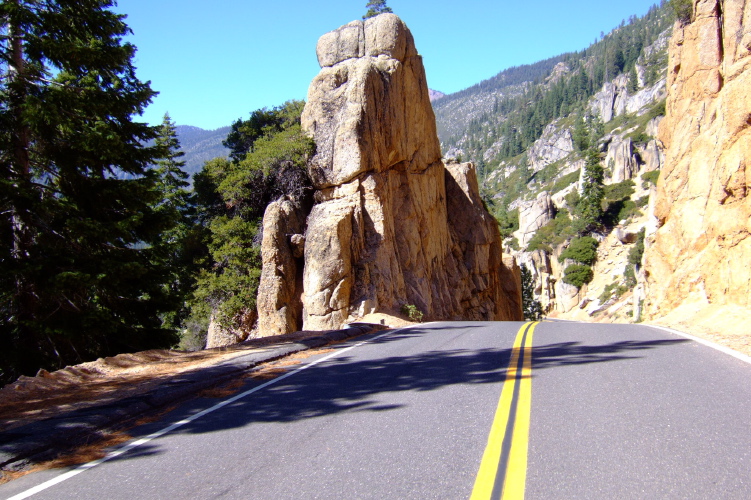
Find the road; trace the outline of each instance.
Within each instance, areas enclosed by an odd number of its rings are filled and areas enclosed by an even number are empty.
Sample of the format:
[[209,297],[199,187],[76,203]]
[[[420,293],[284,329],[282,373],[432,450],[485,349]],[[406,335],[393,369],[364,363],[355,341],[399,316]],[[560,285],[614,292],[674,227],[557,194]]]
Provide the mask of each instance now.
[[34,473],[0,487],[0,498],[22,498],[38,485],[49,486],[30,497],[36,499],[235,498],[252,499],[323,498],[465,499],[470,498],[751,498],[751,364],[682,337],[646,326],[543,322],[539,324],[453,322],[432,324],[359,338],[308,359],[271,383],[250,379],[234,399],[195,418],[197,414],[222,400],[198,398],[172,411],[161,420],[135,429],[131,434],[146,437],[177,421],[176,427],[84,472],[61,476],[61,470]]

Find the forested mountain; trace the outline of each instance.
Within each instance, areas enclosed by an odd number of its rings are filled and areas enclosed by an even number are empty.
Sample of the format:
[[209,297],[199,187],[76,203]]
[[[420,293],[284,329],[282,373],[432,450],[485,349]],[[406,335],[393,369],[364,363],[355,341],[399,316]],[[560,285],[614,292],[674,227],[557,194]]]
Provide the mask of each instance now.
[[230,130],[230,126],[223,127],[213,130],[205,130],[198,127],[183,125],[178,125],[175,128],[182,151],[186,154],[183,158],[185,165],[184,170],[191,176],[200,171],[205,162],[217,157],[227,157],[229,150],[222,145],[222,141],[225,140]]
[[655,68],[666,65],[666,52],[649,55],[653,60],[641,62],[641,68],[648,68],[645,74],[637,75],[637,61],[645,47],[651,46],[672,23],[673,17],[665,1],[661,7],[653,6],[646,15],[640,18],[633,16],[586,49],[575,53],[564,54],[533,64],[507,69],[494,77],[462,91],[448,95],[434,103],[437,125],[444,152],[457,148],[468,158],[478,163],[484,162],[491,171],[502,161],[519,155],[541,136],[545,126],[553,120],[581,113],[586,102],[607,82],[624,72],[628,74],[630,89],[635,90],[640,78],[647,87],[659,78]]

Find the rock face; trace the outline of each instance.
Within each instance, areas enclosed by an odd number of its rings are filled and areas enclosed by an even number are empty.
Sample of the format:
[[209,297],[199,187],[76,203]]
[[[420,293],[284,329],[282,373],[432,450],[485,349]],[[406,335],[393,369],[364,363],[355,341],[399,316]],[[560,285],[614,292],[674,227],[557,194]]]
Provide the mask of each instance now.
[[651,47],[646,47],[636,66],[640,89],[632,93],[628,91],[629,78],[628,74],[621,74],[612,81],[604,83],[603,88],[593,98],[590,104],[590,108],[594,115],[598,115],[606,123],[616,117],[625,113],[636,113],[640,115],[647,111],[650,105],[665,98],[666,94],[666,82],[663,77],[650,86],[645,87],[644,75],[645,71],[645,61],[664,49],[669,36],[669,30],[660,35],[657,41]]
[[545,128],[541,137],[532,146],[529,150],[529,159],[532,170],[536,172],[542,169],[548,165],[564,158],[574,151],[573,139],[570,131],[565,128],[558,128],[555,123],[551,123]]
[[532,238],[536,231],[553,219],[555,215],[555,206],[548,191],[543,191],[536,199],[520,204],[519,209],[519,229],[515,234],[521,245],[526,246]]
[[635,177],[640,167],[639,157],[635,154],[633,142],[630,138],[621,139],[616,138],[609,144],[605,164],[610,171],[610,177],[607,183],[618,183]]
[[669,49],[667,116],[659,126],[659,137],[666,147],[666,156],[658,187],[655,211],[658,227],[646,252],[644,260],[648,290],[645,312],[649,318],[658,318],[678,309],[694,311],[708,307],[751,307],[751,188],[751,45],[751,1],[694,0],[694,21],[683,27],[676,27]]
[[[422,61],[407,26],[394,14],[383,14],[364,21],[355,21],[321,37],[317,49],[321,71],[311,84],[302,118],[303,127],[314,139],[318,148],[308,167],[315,189],[315,204],[308,215],[305,236],[302,303],[302,328],[314,330],[337,328],[350,319],[376,311],[397,312],[403,304],[416,305],[428,319],[461,319],[484,320],[521,319],[520,271],[509,262],[503,263],[500,233],[494,220],[482,206],[474,168],[471,164],[443,164]],[[278,288],[276,303],[282,303],[282,289],[290,290],[290,273],[284,273],[287,285]],[[283,329],[291,331],[290,321]]]
[[272,203],[267,207],[263,221],[262,260],[263,265],[257,300],[257,308],[259,312],[259,330],[266,335],[277,335],[299,330],[302,325],[302,287],[303,253],[305,242],[306,213],[298,200],[282,199]]

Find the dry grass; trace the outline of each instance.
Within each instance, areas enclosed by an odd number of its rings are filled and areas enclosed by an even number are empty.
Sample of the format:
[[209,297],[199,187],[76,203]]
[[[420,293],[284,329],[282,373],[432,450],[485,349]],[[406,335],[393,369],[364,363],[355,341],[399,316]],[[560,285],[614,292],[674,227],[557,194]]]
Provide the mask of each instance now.
[[59,456],[51,460],[45,461],[23,470],[19,471],[1,471],[0,484],[6,483],[31,473],[47,470],[69,467],[73,467],[103,458],[109,449],[116,447],[132,440],[132,436],[124,432],[106,432],[101,434],[96,438],[89,442],[78,447],[73,451]]
[[306,331],[286,335],[254,339],[232,346],[195,352],[186,352],[166,350],[153,350],[130,354],[124,354],[66,368],[50,373],[42,371],[35,377],[22,377],[17,381],[0,389],[0,432],[35,421],[46,419],[75,410],[106,404],[118,400],[146,393],[161,385],[170,378],[187,371],[197,370],[253,351],[261,351],[284,343],[301,341],[325,333]]

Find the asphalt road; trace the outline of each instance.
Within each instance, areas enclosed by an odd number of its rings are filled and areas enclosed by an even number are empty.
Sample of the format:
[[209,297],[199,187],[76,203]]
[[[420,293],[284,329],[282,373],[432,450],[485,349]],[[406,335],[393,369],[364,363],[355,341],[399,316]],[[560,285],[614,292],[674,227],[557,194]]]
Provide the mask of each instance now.
[[[173,429],[104,463],[68,478],[59,471],[36,472],[0,487],[0,498],[11,498],[55,478],[66,479],[31,496],[36,499],[235,498],[251,499],[344,498],[484,498],[483,481],[490,496],[511,498],[513,480],[527,498],[744,498],[751,499],[751,364],[673,334],[643,326],[545,322],[525,330],[524,323],[438,323],[358,339],[336,346],[334,352],[310,358],[304,363],[318,363],[260,388],[260,381],[251,381],[239,391],[257,390]],[[145,436],[215,405],[219,399],[197,399],[176,409],[159,421],[134,430],[133,435]],[[482,465],[489,476],[477,475]]]

